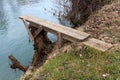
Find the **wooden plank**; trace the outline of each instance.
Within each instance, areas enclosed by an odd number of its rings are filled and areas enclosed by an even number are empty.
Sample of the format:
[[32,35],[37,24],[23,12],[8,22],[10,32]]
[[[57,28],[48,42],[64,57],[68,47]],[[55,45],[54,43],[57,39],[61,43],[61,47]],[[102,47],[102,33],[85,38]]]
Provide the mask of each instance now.
[[22,18],[22,22],[23,21],[26,28],[29,34],[31,39],[32,39],[33,42],[34,40],[33,35],[31,33],[28,27],[29,27],[29,26],[24,18],[23,20]]
[[102,51],[105,51],[111,48],[113,45],[102,41],[97,39],[91,38],[88,39],[84,42],[82,43],[86,45],[94,48]]
[[68,27],[57,24],[49,22],[49,21],[44,20],[31,16],[22,16],[19,18],[24,19],[25,19],[29,22],[32,22],[36,24],[44,26],[45,29],[51,29],[55,31],[59,32],[68,36],[70,36],[74,38],[79,40],[80,41],[85,39],[89,37],[91,35],[84,32],[73,29]]
[[60,49],[62,46],[62,34],[60,33],[58,33],[58,48]]

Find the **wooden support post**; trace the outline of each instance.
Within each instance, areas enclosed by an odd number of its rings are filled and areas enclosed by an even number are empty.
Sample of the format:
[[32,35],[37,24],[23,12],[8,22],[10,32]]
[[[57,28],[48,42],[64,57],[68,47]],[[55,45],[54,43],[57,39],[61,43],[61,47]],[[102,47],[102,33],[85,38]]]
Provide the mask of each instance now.
[[36,38],[43,29],[42,27],[43,26],[39,27],[35,33],[34,40]]
[[62,46],[62,34],[60,33],[58,33],[58,48],[60,49]]
[[22,22],[23,21],[26,28],[29,34],[31,39],[32,39],[33,42],[34,40],[34,38],[30,31],[29,27],[28,29],[29,26],[24,18],[23,20],[22,18]]

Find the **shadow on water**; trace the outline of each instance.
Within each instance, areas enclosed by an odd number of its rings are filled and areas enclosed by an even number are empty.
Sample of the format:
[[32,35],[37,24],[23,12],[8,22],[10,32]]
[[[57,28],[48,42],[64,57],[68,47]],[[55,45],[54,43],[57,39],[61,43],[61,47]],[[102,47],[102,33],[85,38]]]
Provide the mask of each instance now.
[[55,7],[50,9],[48,8],[49,9],[46,8],[44,9],[50,13],[54,14],[52,15],[54,16],[58,19],[60,24],[70,27],[72,27],[73,26],[71,22],[66,18],[67,14],[71,9],[71,4],[72,6],[71,0],[53,0],[53,2],[55,6]]

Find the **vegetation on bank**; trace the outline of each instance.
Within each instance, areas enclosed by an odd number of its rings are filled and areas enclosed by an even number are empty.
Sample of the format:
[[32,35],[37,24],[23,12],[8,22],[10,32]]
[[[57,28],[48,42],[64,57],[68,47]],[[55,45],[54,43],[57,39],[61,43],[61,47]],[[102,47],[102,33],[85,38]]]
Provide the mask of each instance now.
[[72,6],[70,11],[68,12],[67,16],[65,16],[75,27],[81,25],[87,21],[89,16],[95,12],[96,11],[102,8],[104,5],[112,3],[115,1],[118,1],[116,0],[71,0],[72,4],[71,6]]
[[69,52],[65,52],[61,53],[51,60],[46,64],[38,71],[36,75],[31,75],[27,76],[24,80],[120,80],[120,50],[116,50],[116,52],[112,53],[106,52],[102,52],[89,47],[90,48],[86,48],[86,49],[83,54],[82,52],[81,54],[80,50],[70,50]]

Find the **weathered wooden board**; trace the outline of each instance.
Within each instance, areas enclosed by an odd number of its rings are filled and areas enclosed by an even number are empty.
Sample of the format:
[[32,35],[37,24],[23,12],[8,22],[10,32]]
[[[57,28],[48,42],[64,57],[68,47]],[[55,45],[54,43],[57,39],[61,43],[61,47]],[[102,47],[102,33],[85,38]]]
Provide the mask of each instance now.
[[105,51],[111,48],[113,45],[107,43],[97,39],[91,38],[88,39],[82,43],[86,45],[94,48],[102,51]]
[[29,29],[29,25],[27,23],[25,19],[22,19],[23,22],[30,36],[30,37],[34,42],[34,39]]
[[28,16],[22,16],[19,18],[25,21],[27,21],[34,24],[35,25],[40,25],[35,27],[37,28],[38,26],[38,30],[36,34],[37,36],[38,34],[41,30],[41,28],[39,32],[39,27],[42,26],[42,30],[43,29],[47,31],[57,35],[58,37],[58,46],[61,47],[62,42],[62,38],[66,39],[73,42],[77,42],[82,41],[82,43],[86,45],[102,51],[105,51],[112,47],[112,45],[110,44],[97,39],[91,38],[90,39],[90,34],[80,31],[73,29],[72,28],[57,24],[51,22],[41,19],[31,16],[26,15]]
[[29,15],[25,16],[21,16],[20,18],[23,19],[27,20],[26,21],[41,25],[42,26],[44,26],[44,30],[45,29],[49,30],[50,29],[60,33],[63,35],[65,34],[66,35],[74,38],[80,41],[84,40],[90,36],[90,34],[80,31],[73,29],[72,28],[57,24],[44,20],[31,16],[27,16]]

